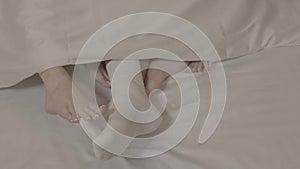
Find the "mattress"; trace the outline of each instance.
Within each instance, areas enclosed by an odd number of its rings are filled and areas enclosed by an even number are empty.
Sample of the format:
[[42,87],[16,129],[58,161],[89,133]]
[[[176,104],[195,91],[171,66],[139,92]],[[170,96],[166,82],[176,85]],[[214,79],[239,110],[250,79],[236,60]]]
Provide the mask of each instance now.
[[[165,168],[180,169],[184,168],[195,169],[251,169],[255,168],[276,169],[294,169],[299,168],[300,164],[299,158],[300,154],[300,115],[299,110],[300,88],[300,46],[266,49],[257,53],[223,61],[227,82],[227,99],[223,117],[214,135],[205,144],[199,144],[198,138],[209,108],[210,98],[210,83],[207,73],[195,73],[197,82],[200,87],[200,95],[201,99],[200,110],[194,126],[185,139],[173,149],[161,155],[143,159],[132,159],[116,157],[108,161],[102,161],[95,157],[91,141],[80,126],[68,123],[57,116],[48,115],[44,110],[45,95],[43,86],[38,76],[32,77],[13,87],[0,89],[0,108],[1,112],[0,125],[1,136],[0,141],[0,160],[1,168],[9,169],[68,168],[79,169],[83,168],[94,169],[99,168],[104,169],[119,168],[132,169]],[[109,90],[102,89],[104,96],[98,100],[105,103],[109,97]],[[181,76],[187,76],[186,72],[181,72]],[[176,83],[170,80],[170,84]]]

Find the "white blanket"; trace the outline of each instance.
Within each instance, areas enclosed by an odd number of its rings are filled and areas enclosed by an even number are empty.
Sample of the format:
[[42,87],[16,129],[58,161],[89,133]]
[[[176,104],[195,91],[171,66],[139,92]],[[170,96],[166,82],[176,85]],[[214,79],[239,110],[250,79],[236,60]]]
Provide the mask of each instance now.
[[[0,87],[11,86],[36,73],[55,66],[74,64],[81,48],[86,41],[94,32],[113,20],[130,14],[148,12],[166,13],[178,16],[192,23],[205,33],[212,42],[222,59],[230,58],[253,53],[265,48],[300,45],[300,24],[299,20],[300,10],[300,2],[296,0],[184,0],[111,0],[107,1],[101,0],[66,0],[62,1],[52,0],[24,0],[14,1],[0,0]],[[115,46],[108,53],[106,59],[123,58],[138,50],[148,48],[161,48],[171,51],[186,60],[200,60],[194,57],[189,45],[186,46],[172,38],[150,34],[143,34],[138,36],[129,37]],[[192,33],[188,30],[179,28],[161,17],[149,20],[145,19],[143,30],[161,28],[181,34]],[[124,31],[132,31],[132,29],[127,30],[123,27],[134,25],[127,20],[115,29],[117,34]],[[107,34],[102,42],[99,47],[111,40],[111,35]],[[211,60],[210,56],[203,54],[201,60]],[[99,59],[93,57],[84,62]],[[204,46],[199,41],[199,46]]]
[[[203,168],[208,169],[245,169],[262,168],[269,169],[298,168],[300,164],[299,160],[300,152],[300,121],[299,107],[300,89],[299,83],[300,79],[300,47],[287,47],[283,48],[268,49],[261,52],[224,62],[228,86],[228,92],[227,101],[223,118],[216,132],[210,140],[202,145],[198,143],[198,137],[209,107],[210,99],[210,86],[207,74],[198,72],[197,78],[201,94],[201,109],[195,126],[185,139],[180,144],[170,151],[162,155],[156,157],[138,160],[115,157],[110,161],[102,161],[95,158],[91,142],[80,126],[68,123],[57,116],[48,115],[44,111],[44,89],[38,77],[31,78],[14,87],[0,90],[0,108],[1,112],[0,125],[0,160],[1,168],[10,169],[39,169],[67,168],[80,169],[84,168],[93,169],[108,169],[115,168],[136,169],[165,168],[180,169],[184,168],[195,169]],[[170,90],[175,83],[170,81],[166,91]],[[101,100],[106,104],[108,97]],[[172,113],[168,117],[173,118]]]

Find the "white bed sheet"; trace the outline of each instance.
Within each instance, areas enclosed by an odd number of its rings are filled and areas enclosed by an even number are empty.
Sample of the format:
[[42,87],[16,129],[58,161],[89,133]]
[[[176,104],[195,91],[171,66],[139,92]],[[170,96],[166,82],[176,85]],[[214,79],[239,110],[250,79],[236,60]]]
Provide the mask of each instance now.
[[300,47],[283,47],[285,48],[267,49],[258,53],[230,60],[224,61],[228,87],[227,102],[222,120],[216,132],[210,140],[201,146],[197,141],[200,131],[208,109],[210,100],[209,81],[206,73],[198,74],[197,77],[201,92],[201,109],[196,124],[188,136],[177,147],[166,153],[156,157],[144,159],[127,159],[116,157],[109,161],[98,160],[94,155],[91,142],[79,125],[73,125],[58,117],[46,114],[44,110],[44,92],[43,87],[38,77],[33,77],[14,87],[4,89],[0,89],[0,109],[1,113],[0,124],[0,163],[2,169],[51,169],[55,168],[60,169],[66,168],[79,169],[85,168],[92,169],[111,169],[115,168],[136,169],[168,168],[177,169],[187,168],[192,169],[251,169],[255,168],[274,169],[295,169],[300,167],[300,112],[299,108],[300,92]]

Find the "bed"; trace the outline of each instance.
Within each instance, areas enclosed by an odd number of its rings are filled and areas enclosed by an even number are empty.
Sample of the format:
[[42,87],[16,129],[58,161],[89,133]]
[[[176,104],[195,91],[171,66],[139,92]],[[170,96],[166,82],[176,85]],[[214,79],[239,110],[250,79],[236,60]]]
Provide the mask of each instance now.
[[[178,169],[183,168],[200,169],[251,169],[255,168],[282,169],[294,169],[299,168],[300,144],[300,116],[299,111],[300,83],[300,46],[268,49],[252,54],[229,60],[223,62],[227,80],[228,93],[225,110],[220,124],[214,135],[204,144],[198,144],[198,137],[209,107],[210,92],[209,90],[210,84],[206,73],[196,73],[197,81],[200,87],[201,97],[200,111],[194,127],[185,139],[173,149],[159,156],[143,159],[130,159],[115,157],[111,160],[107,161],[100,160],[95,157],[90,140],[80,126],[68,123],[56,116],[46,114],[44,110],[44,91],[40,79],[36,76],[29,78],[16,86],[0,90],[0,106],[1,114],[0,131],[1,135],[0,140],[1,151],[0,156],[1,168],[10,169],[22,168],[26,169],[41,168],[45,169],[56,168],[85,168],[94,169],[99,168],[103,169],[120,168],[136,169],[141,168],[167,168]],[[105,91],[106,97],[109,97],[109,91]],[[182,76],[187,75],[182,71]],[[102,101],[105,102],[105,96]]]
[[[299,112],[300,86],[300,24],[299,20],[300,4],[297,0],[230,0],[226,1],[220,0],[155,0],[149,1],[131,0],[125,1],[113,0],[109,1],[81,0],[64,1],[44,0],[5,1],[0,0],[0,109],[1,113],[0,124],[0,160],[1,168],[10,169],[86,168],[91,169],[131,168],[136,169],[140,168],[205,169],[251,169],[255,168],[278,169],[297,169],[300,165],[300,116]],[[158,156],[142,159],[116,157],[106,162],[95,157],[91,141],[80,125],[70,124],[58,117],[47,114],[44,109],[45,99],[44,87],[37,73],[52,67],[100,61],[97,57],[77,63],[81,48],[93,33],[106,24],[118,18],[138,13],[157,13],[179,16],[199,28],[213,46],[222,61],[216,64],[224,67],[227,83],[227,95],[224,113],[215,133],[203,144],[198,143],[198,139],[208,113],[211,98],[210,81],[207,73],[194,73],[200,90],[200,108],[195,124],[184,140],[174,148],[167,152]],[[200,60],[189,57],[194,54],[188,47],[171,38],[148,35],[133,36],[115,45],[107,54],[107,59],[121,59],[138,50],[146,48],[159,48],[171,51],[187,60]],[[144,30],[166,27],[180,34],[188,32],[175,26],[173,30],[159,17],[144,24]],[[98,85],[98,102],[106,104],[110,98],[110,90]],[[171,78],[167,84],[165,92],[170,93],[176,84]],[[209,56],[202,52],[202,60],[214,62]],[[178,77],[185,78],[191,75],[186,72],[179,72]],[[176,114],[166,113],[170,119],[176,118]],[[126,20],[122,26],[132,26]],[[105,43],[110,40],[112,36],[107,36]],[[116,31],[124,31],[119,26]],[[188,96],[192,91],[187,91]]]

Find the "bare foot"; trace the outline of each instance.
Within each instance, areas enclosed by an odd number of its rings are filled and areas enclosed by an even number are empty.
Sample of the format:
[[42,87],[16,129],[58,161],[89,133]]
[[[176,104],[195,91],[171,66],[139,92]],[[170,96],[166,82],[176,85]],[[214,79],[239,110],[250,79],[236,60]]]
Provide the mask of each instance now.
[[[102,145],[108,147],[112,151],[119,155],[123,153],[135,137],[153,132],[155,130],[160,126],[162,119],[161,115],[153,121],[146,123],[139,123],[129,120],[121,115],[116,109],[114,105],[112,99],[107,107],[102,107],[104,112],[111,112],[108,118],[108,124],[98,137],[93,141],[96,141]],[[143,80],[144,79],[142,73],[137,73],[135,80],[131,81],[130,89],[128,90],[129,96],[134,103],[139,103],[139,105],[134,105],[137,106],[139,110],[147,110],[149,103],[149,99],[146,93]],[[97,157],[103,160],[107,160],[114,156],[114,155],[107,151],[101,148],[94,144],[94,150]],[[140,63],[139,61],[124,61],[128,63],[127,64],[129,72],[133,72],[141,70]],[[121,61],[111,61],[107,66],[109,77],[111,78],[118,66]],[[132,105],[127,105],[127,102],[122,102],[118,104],[123,104],[124,109],[121,110],[127,112],[131,111],[130,106]],[[126,76],[127,72],[120,72],[122,77]],[[122,85],[123,84],[118,82],[114,84]],[[122,94],[116,97],[124,97]],[[125,138],[120,136],[125,135]],[[117,87],[116,85],[112,87]],[[119,132],[120,134],[116,133]]]
[[79,115],[78,118],[76,114],[73,102],[72,85],[72,81],[70,76],[63,67],[55,67],[47,70],[41,73],[40,74],[45,86],[46,92],[46,99],[45,108],[47,113],[52,114],[57,114],[64,118],[73,123],[79,123],[79,117],[87,119],[97,118],[101,113],[98,106],[90,104],[85,98],[81,96],[79,92],[75,92],[80,100],[78,101],[80,105],[79,104],[80,109],[78,113]]
[[[96,138],[96,141],[101,143],[107,147],[113,148],[118,147],[117,152],[118,150],[120,154],[124,152],[131,141],[125,140],[114,133],[111,129],[112,128],[124,135],[134,138],[138,136],[150,133],[156,130],[160,125],[162,121],[161,115],[158,119],[149,123],[136,123],[129,120],[123,117],[114,107],[111,100],[110,106],[103,106],[101,110],[107,114],[111,114],[108,119],[108,124],[102,132],[100,136]],[[143,75],[139,74],[139,81],[132,81],[134,90],[132,91],[138,92],[132,96],[133,100],[138,99],[139,103],[147,105],[146,102],[148,102],[147,94],[149,94],[155,89],[160,89],[162,82],[170,76],[180,71],[184,70],[187,66],[186,62],[173,61],[167,60],[157,59],[152,61],[149,65],[149,69],[147,73],[146,88],[146,93],[141,92],[141,90],[145,92],[145,88],[140,88],[144,86],[143,81]],[[110,159],[115,155],[99,147],[93,142],[93,147],[97,158],[104,160]],[[195,72],[203,70],[202,66],[202,62],[195,62],[191,65]],[[117,61],[112,61],[112,63],[108,69],[108,74],[113,74],[114,70],[118,66],[113,64]],[[134,69],[135,64],[130,65],[131,62],[128,62],[128,69]],[[155,68],[162,68],[163,66],[168,73]],[[122,145],[124,146],[117,146]]]
[[[164,64],[168,66],[174,70],[170,71],[174,74],[182,70],[188,66],[194,74],[196,72],[200,72],[204,71],[205,67],[204,62],[200,61],[196,61],[184,62],[165,60],[161,59],[155,59],[151,64],[155,66]],[[169,76],[170,75],[163,71],[156,69],[149,69],[147,72],[147,81],[146,79],[147,93],[148,93],[154,89],[160,89],[161,87],[162,82],[169,77]],[[102,86],[107,87],[111,87],[110,81],[107,74],[106,67],[107,62],[102,62],[98,70],[96,75],[96,79]],[[143,71],[144,74],[147,71]]]
[[106,65],[107,61],[102,61],[104,62],[101,62],[96,75],[96,81],[98,81],[101,85],[105,87],[109,87],[111,86],[110,81],[107,74]]
[[[169,76],[179,72],[185,69],[187,66],[186,62],[180,61],[175,61],[159,59],[155,59],[150,63],[149,68],[147,72],[146,84],[146,88],[147,94],[148,94],[155,89],[161,89],[163,81],[167,79]],[[164,67],[170,74],[158,69],[154,69],[150,67]]]
[[[113,107],[111,107],[108,111],[112,113],[109,117],[108,122],[109,126],[107,125],[104,130],[103,130],[101,135],[96,138],[96,141],[101,143],[103,146],[103,144],[107,147],[114,149],[120,153],[118,154],[122,154],[126,149],[132,140],[134,138],[138,136],[144,135],[152,132],[156,130],[160,125],[162,121],[162,117],[160,117],[154,121],[149,123],[136,123],[129,120],[125,118]],[[94,143],[93,142],[93,147],[95,154],[98,159],[104,160],[108,160],[115,156],[115,154],[113,154],[103,149]],[[119,134],[114,134],[114,130],[113,132],[112,129],[115,130],[126,137],[131,137],[132,139],[126,140],[128,139],[121,138],[120,139]],[[117,149],[115,148],[118,147]]]

